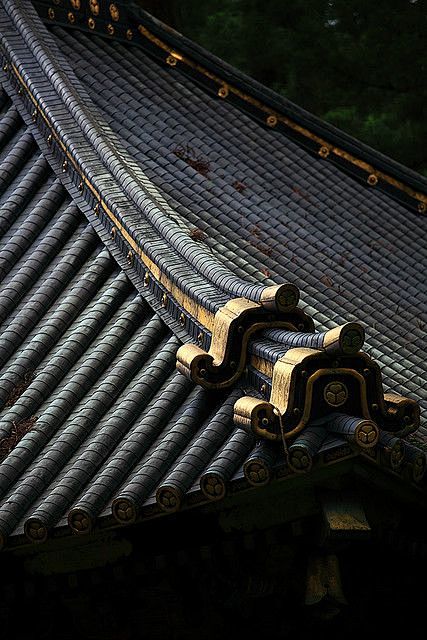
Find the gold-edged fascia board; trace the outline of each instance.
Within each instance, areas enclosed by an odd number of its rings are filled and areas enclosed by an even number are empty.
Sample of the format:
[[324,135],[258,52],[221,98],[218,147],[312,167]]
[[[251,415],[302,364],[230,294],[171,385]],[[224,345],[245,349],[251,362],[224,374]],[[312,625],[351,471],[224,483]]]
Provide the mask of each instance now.
[[111,238],[118,245],[119,239],[123,241],[128,264],[131,265],[136,256],[146,268],[143,283],[145,287],[149,287],[151,279],[159,284],[159,301],[165,308],[169,304],[183,308],[186,313],[207,331],[212,332],[216,315],[198,303],[176,285],[156,264],[144,251],[104,200],[100,192],[81,170],[77,162],[55,129],[49,117],[40,104],[36,99],[14,63],[3,63],[3,71],[7,73],[12,72],[21,90],[20,95],[22,96],[24,90],[26,98],[32,103],[32,119],[35,124],[39,117],[44,121],[45,129],[49,131],[46,142],[51,148],[55,143],[65,159],[62,165],[62,175],[78,175],[79,189],[82,196],[85,187],[96,204],[92,212],[98,219],[101,213],[109,220],[111,232]]
[[[290,331],[314,331],[313,320],[301,310],[296,308],[291,309],[287,312],[275,312],[271,310],[273,296],[268,296],[268,302],[267,307],[244,298],[232,299],[216,312],[210,348],[208,352],[193,344],[186,344],[180,347],[177,353],[177,369],[197,384],[208,389],[221,389],[229,387],[237,381],[244,372],[248,357],[248,346],[249,340],[255,333],[265,329],[278,328]],[[278,285],[277,290],[283,291],[284,285]]]
[[258,366],[264,365],[262,373],[271,376],[271,391],[269,401],[248,396],[240,398],[234,405],[234,420],[236,425],[261,437],[276,441],[293,438],[305,428],[308,423],[321,419],[330,414],[336,412],[360,417],[373,422],[398,435],[402,435],[402,430],[413,431],[419,427],[419,408],[415,401],[400,397],[384,397],[380,368],[366,354],[362,353],[347,356],[333,357],[319,350],[306,348],[295,348],[290,350],[273,365],[259,359]]
[[168,65],[172,67],[182,64],[211,81],[218,87],[217,94],[219,98],[226,99],[229,95],[233,95],[265,114],[265,124],[271,128],[275,127],[280,123],[318,146],[318,154],[320,158],[324,159],[331,155],[336,157],[356,167],[366,174],[366,182],[371,187],[375,187],[380,180],[398,190],[417,201],[417,208],[419,213],[427,213],[427,194],[417,191],[399,180],[378,169],[371,164],[355,156],[349,152],[334,145],[288,117],[272,109],[261,101],[229,83],[225,81],[219,76],[176,49],[170,46],[140,23],[138,29],[140,35],[167,54],[165,60]]

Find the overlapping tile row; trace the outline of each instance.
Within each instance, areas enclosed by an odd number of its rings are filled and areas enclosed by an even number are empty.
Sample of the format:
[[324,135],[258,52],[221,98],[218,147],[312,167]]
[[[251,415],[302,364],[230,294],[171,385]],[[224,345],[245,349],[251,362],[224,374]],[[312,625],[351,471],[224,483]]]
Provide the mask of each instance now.
[[[307,471],[313,464],[329,464],[324,452],[334,450],[338,459],[356,455],[349,438],[340,438],[323,426],[318,444],[320,453],[310,449],[310,465],[299,464],[287,465],[281,448],[256,439],[233,424],[233,405],[247,390],[239,388],[219,394],[200,389],[175,370],[176,351],[181,344],[135,289],[42,157],[35,144],[22,166],[0,190],[0,265],[3,272],[0,293],[0,456],[0,536],[3,546],[45,541],[59,525],[61,532],[86,534],[104,522],[125,524],[160,513],[169,513],[186,506],[224,498],[227,493],[252,486],[261,486],[273,478]],[[10,118],[13,109],[5,91],[1,92],[0,130],[8,132],[0,149],[0,159],[10,155],[28,130],[17,114]],[[405,456],[393,454],[395,472],[401,473]],[[380,451],[392,450],[389,441]]]
[[[272,288],[235,274],[219,256],[214,256],[189,235],[186,223],[169,205],[162,193],[144,174],[140,167],[127,152],[119,136],[114,133],[75,76],[71,66],[30,5],[13,0],[4,0],[4,11],[1,17],[3,71],[6,75],[5,81],[21,96],[21,113],[31,117],[36,126],[35,135],[42,148],[47,144],[57,172],[61,171],[68,180],[70,192],[90,218],[101,226],[107,244],[139,289],[169,322],[180,337],[198,343],[202,349],[208,350],[216,330],[214,314],[235,297],[253,301],[254,312],[264,316],[267,323],[274,319],[277,324],[295,324],[288,316],[298,305],[298,291],[295,286],[283,284]],[[307,321],[303,327],[310,331],[312,325]]]
[[[361,321],[367,330],[366,350],[381,365],[386,389],[416,398],[425,412],[427,407],[425,370],[427,291],[424,274],[427,264],[427,251],[420,239],[426,230],[427,219],[410,212],[386,195],[359,184],[337,168],[319,161],[286,137],[257,124],[225,100],[213,97],[183,75],[178,68],[159,65],[137,47],[113,43],[74,30],[69,32],[55,27],[53,31],[79,78],[133,156],[179,214],[187,220],[199,242],[226,256],[232,269],[269,285],[278,277],[293,282],[301,288],[304,307],[322,329],[330,329],[342,321]],[[96,63],[97,74],[90,72]]]

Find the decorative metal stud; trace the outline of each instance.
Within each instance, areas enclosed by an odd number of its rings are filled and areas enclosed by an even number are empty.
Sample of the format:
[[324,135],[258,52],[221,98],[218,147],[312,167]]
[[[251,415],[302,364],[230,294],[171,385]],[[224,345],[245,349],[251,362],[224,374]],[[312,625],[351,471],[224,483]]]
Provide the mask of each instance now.
[[8,71],[8,65],[6,62],[3,66],[3,71],[6,72]]
[[277,118],[277,116],[273,115],[269,115],[266,120],[266,124],[270,127],[272,127],[272,128],[276,126],[278,121]]
[[55,12],[53,8],[49,8],[48,11],[48,17],[50,20],[54,20],[55,18]]
[[100,207],[99,203],[97,203],[94,208],[93,211],[96,216],[99,217],[100,211]]
[[419,202],[418,207],[418,211],[421,213],[425,213],[427,209],[427,205],[425,203],[421,202]]
[[133,252],[129,250],[129,252],[127,254],[127,261],[128,265],[132,266],[134,262],[134,256]]
[[81,6],[81,0],[70,0],[72,8],[75,10],[80,10]]
[[371,186],[376,186],[378,182],[378,177],[374,174],[370,174],[367,179],[368,184]]
[[176,66],[177,62],[177,60],[173,55],[169,55],[166,59],[166,63],[170,66]]
[[133,36],[133,32],[131,28],[127,29],[126,33],[126,37],[128,40],[132,40]]
[[197,338],[197,342],[200,346],[203,342],[203,333],[201,332],[199,332]]
[[100,6],[98,0],[89,0],[89,7],[93,15],[98,16],[100,11]]
[[161,302],[163,307],[166,308],[168,299],[166,294],[165,292],[162,296],[162,298]]
[[150,280],[150,275],[148,271],[146,271],[144,275],[144,278],[143,283],[145,287],[148,287]]
[[265,395],[267,391],[267,386],[264,382],[261,386],[260,391],[263,395]]
[[318,154],[323,158],[327,158],[330,152],[329,148],[325,146],[321,146],[318,152]]
[[33,110],[32,114],[32,118],[33,122],[35,122],[37,118],[37,110],[35,110],[37,109]]
[[179,318],[179,322],[182,327],[186,326],[185,325],[185,317],[184,313],[181,313]]
[[82,192],[84,187],[83,181],[80,181],[78,187],[79,191]]
[[50,146],[52,142],[52,134],[49,134],[47,138],[47,144]]
[[64,174],[67,170],[68,164],[67,160],[64,160],[62,164],[62,171]]
[[115,32],[114,26],[110,23],[106,26],[107,32],[110,36],[114,35],[114,30]]
[[118,7],[117,6],[115,3],[111,3],[109,7],[110,14],[113,21],[118,21],[120,16]]
[[94,19],[90,17],[88,20],[88,25],[91,30],[93,30],[95,27],[95,21]]
[[227,97],[229,94],[229,90],[227,86],[225,84],[218,89],[218,96],[223,99]]
[[112,239],[114,240],[116,237],[117,232],[117,228],[116,227],[112,227],[110,234]]
[[70,11],[69,13],[68,11],[67,17],[68,21],[72,24],[74,24],[75,20],[75,18],[74,14]]

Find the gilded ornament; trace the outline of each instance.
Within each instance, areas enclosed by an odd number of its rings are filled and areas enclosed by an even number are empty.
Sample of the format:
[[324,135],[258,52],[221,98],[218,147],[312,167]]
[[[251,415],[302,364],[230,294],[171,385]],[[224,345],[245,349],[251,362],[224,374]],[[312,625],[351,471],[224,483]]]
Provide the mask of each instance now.
[[91,30],[93,30],[95,27],[95,22],[93,18],[89,18],[88,21],[88,25]]
[[110,23],[106,26],[107,32],[110,36],[114,35],[114,30],[115,32],[114,26]]
[[370,186],[376,186],[378,182],[378,177],[374,174],[370,174],[368,177],[367,181]]
[[269,115],[266,120],[266,124],[270,127],[272,128],[276,126],[278,121],[276,116],[274,115]]
[[49,8],[48,11],[48,17],[50,20],[54,20],[55,18],[55,12],[53,8]]
[[166,59],[166,63],[170,66],[176,66],[177,62],[177,60],[173,55],[169,55]]
[[72,24],[74,24],[75,20],[75,18],[74,14],[70,11],[69,13],[68,11],[67,17],[68,21]]
[[218,95],[219,97],[224,99],[225,98],[229,95],[229,90],[227,86],[225,84],[218,89]]
[[327,158],[330,152],[329,148],[325,146],[321,146],[318,152],[321,157],[323,158]]
[[119,14],[119,10],[116,4],[115,3],[111,3],[109,7],[110,14],[113,21],[118,21],[120,16]]
[[128,40],[132,40],[133,36],[133,32],[131,28],[127,29],[126,33],[126,37]]
[[333,381],[325,386],[323,395],[325,400],[329,406],[336,407],[341,406],[345,403],[348,398],[348,390],[345,384],[337,381]]
[[81,6],[81,0],[70,0],[72,8],[75,10],[80,10]]
[[98,0],[89,0],[89,7],[93,15],[98,16],[100,11],[100,6]]

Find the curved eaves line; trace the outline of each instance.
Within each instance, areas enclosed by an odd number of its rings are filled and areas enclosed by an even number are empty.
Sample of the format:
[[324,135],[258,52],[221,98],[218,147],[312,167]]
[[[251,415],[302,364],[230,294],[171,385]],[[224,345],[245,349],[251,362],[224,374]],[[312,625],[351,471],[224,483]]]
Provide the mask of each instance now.
[[[121,188],[113,179],[105,175],[100,177],[103,182],[102,192],[105,197],[101,198],[98,191],[87,178],[80,177],[85,180],[85,184],[92,192],[91,197],[96,202],[101,201],[115,227],[120,229],[122,235],[135,250],[140,257],[149,255],[148,266],[156,266],[159,276],[157,280],[162,282],[164,274],[183,291],[183,296],[189,298],[190,306],[207,308],[211,314],[228,300],[226,296],[211,283],[197,273],[185,262],[177,251],[170,248],[148,222],[140,218],[131,230],[121,221],[121,216],[117,213],[119,209],[131,212],[133,207],[121,194]],[[64,143],[60,140],[60,146],[67,154],[69,159],[80,172],[82,167],[88,167],[87,156],[91,154],[95,163],[100,164],[98,157],[94,154],[94,150],[87,144],[84,150],[85,160],[78,163],[75,159],[77,152],[70,154],[70,142],[67,149]],[[19,65],[16,54],[17,45],[15,37],[14,51],[9,51],[10,57]],[[69,182],[68,189],[76,200],[81,202],[81,198],[75,195],[72,188],[73,184]],[[30,94],[34,105],[43,101],[43,97],[39,95],[37,100]],[[53,111],[63,108],[62,102],[53,106]],[[32,73],[33,79],[30,87],[34,88],[34,76],[37,75],[35,69]],[[44,116],[49,130],[52,125],[48,118]],[[27,89],[27,83],[20,77],[22,85]],[[81,132],[77,132],[76,137],[80,137],[85,145]],[[85,173],[93,175],[93,171],[89,169]],[[129,268],[124,267],[122,259],[123,268],[129,273]],[[43,78],[38,78],[38,82],[43,82]],[[154,265],[150,264],[152,255]],[[16,73],[19,79],[19,72],[16,68]],[[40,131],[36,130],[40,140]],[[111,241],[106,243],[111,247]],[[172,287],[167,287],[168,293]],[[179,271],[175,268],[179,264]],[[56,172],[60,174],[57,168]]]
[[[20,0],[4,0],[9,15],[27,46],[33,51],[38,64],[52,85],[56,93],[105,166],[117,180],[122,190],[144,215],[156,231],[185,260],[204,278],[231,297],[244,297],[256,302],[260,301],[265,286],[248,282],[237,277],[227,268],[182,231],[182,226],[176,223],[177,214],[172,210],[157,189],[127,154],[117,137],[99,114],[95,112],[89,98],[62,54],[58,50],[52,37],[44,27],[34,9],[26,4],[24,9]],[[31,25],[27,18],[26,13],[31,17]],[[101,126],[102,132],[100,136],[98,132]]]

